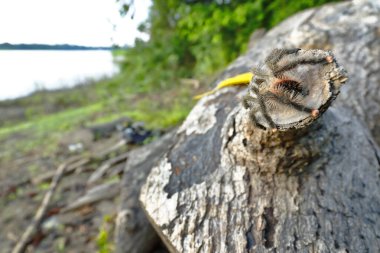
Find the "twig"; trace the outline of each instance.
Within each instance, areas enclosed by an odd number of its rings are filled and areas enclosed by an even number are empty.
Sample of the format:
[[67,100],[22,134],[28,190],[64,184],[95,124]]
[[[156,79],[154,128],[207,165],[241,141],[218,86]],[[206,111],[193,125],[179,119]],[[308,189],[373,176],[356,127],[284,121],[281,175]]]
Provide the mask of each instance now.
[[114,198],[115,196],[119,194],[120,190],[120,184],[117,180],[117,182],[113,182],[105,183],[101,185],[95,187],[90,190],[83,196],[78,199],[66,207],[61,210],[61,213],[63,213],[71,211],[75,209],[77,209],[85,205],[87,205],[106,199]]
[[[74,172],[77,168],[82,166],[90,162],[92,158],[88,157],[84,157],[77,161],[72,163],[73,164],[68,165],[64,172],[64,174],[68,174]],[[48,181],[53,178],[56,173],[57,172],[51,171],[48,172],[33,179],[32,178],[32,183],[36,185],[37,184]]]
[[119,163],[125,162],[127,159],[129,155],[129,153],[124,153],[114,158],[109,159],[102,164],[90,177],[87,183],[88,185],[91,184],[92,184],[97,181],[104,176],[108,170],[113,166]]
[[120,141],[111,147],[97,154],[95,154],[92,156],[96,159],[103,159],[107,156],[113,152],[117,151],[118,150],[126,145],[126,141],[124,140],[120,140]]
[[45,195],[42,202],[35,215],[31,224],[29,225],[12,251],[12,253],[20,253],[24,252],[26,247],[30,241],[32,239],[31,238],[38,228],[47,210],[48,205],[50,202],[58,184],[67,166],[65,162],[58,167],[54,176],[51,183],[50,188],[46,194]]
[[[76,162],[69,165],[68,166],[64,173],[67,174],[71,173],[77,169],[77,168],[86,164],[94,160],[101,159],[102,159],[111,153],[125,146],[125,142],[126,141],[122,140],[110,148],[100,154],[95,154],[88,157],[74,157],[77,159],[81,159],[77,161]],[[54,176],[55,172],[50,171],[46,173],[35,178],[31,179],[32,184],[37,184],[48,181],[49,180]]]

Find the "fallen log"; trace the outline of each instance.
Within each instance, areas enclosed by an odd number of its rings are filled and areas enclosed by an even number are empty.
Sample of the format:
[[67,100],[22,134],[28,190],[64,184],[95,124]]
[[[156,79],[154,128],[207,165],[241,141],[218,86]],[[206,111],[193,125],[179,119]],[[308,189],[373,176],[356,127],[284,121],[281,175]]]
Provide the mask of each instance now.
[[147,220],[146,216],[140,206],[138,200],[141,187],[151,169],[171,146],[175,131],[172,131],[162,137],[154,142],[137,149],[130,151],[128,160],[125,168],[121,185],[121,202],[116,221],[115,240],[116,252],[121,253],[149,253],[156,248],[159,241],[158,236]]
[[[244,108],[237,98],[247,94],[246,90],[228,88],[202,99],[194,108],[176,136],[174,144],[158,165],[154,167],[141,191],[140,200],[151,223],[171,252],[378,252],[380,248],[380,185],[379,181],[380,153],[372,134],[380,141],[379,126],[380,106],[378,94],[380,75],[379,43],[380,39],[380,4],[375,1],[352,1],[306,11],[290,18],[269,32],[245,55],[240,57],[226,69],[219,80],[250,70],[254,66],[269,60],[264,58],[275,48],[314,48],[331,49],[350,74],[350,82],[343,89],[335,104],[318,119],[311,117],[300,125],[288,124],[279,131],[271,131],[270,117],[275,126],[287,119],[287,113],[280,113],[282,107],[274,106],[269,113],[269,118],[252,114]],[[300,129],[291,129],[294,125]]]

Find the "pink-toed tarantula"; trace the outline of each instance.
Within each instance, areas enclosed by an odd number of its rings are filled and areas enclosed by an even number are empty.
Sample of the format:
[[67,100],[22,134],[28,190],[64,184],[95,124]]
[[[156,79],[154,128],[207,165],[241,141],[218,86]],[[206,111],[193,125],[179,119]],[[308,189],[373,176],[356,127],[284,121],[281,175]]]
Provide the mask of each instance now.
[[252,121],[259,127],[263,129],[283,130],[291,128],[296,128],[304,126],[310,123],[324,112],[339,93],[340,87],[347,79],[345,70],[337,64],[335,59],[331,52],[320,50],[284,49],[274,49],[265,60],[265,65],[261,67],[257,67],[252,70],[254,76],[249,85],[247,94],[243,99],[243,106],[249,110],[249,115]]

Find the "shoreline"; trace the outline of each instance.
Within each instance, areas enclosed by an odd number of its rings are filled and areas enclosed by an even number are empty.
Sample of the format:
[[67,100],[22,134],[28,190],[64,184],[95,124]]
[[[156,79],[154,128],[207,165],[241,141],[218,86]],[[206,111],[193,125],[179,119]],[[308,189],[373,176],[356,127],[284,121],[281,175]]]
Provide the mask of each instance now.
[[[42,115],[53,114],[78,106],[83,106],[88,103],[91,103],[88,98],[96,96],[96,87],[103,83],[109,82],[119,74],[117,73],[111,76],[104,76],[98,79],[89,79],[84,82],[80,82],[69,87],[64,87],[48,89],[45,88],[32,91],[31,93],[19,97],[0,100],[0,128],[5,125],[21,123],[22,121],[27,120],[32,116],[27,114]],[[81,94],[83,97],[78,97],[77,101],[63,102],[62,98],[74,98],[76,94]]]
[[39,43],[31,44],[23,44],[25,43],[18,44],[4,43],[0,43],[0,50],[114,50],[118,48],[112,47],[101,47],[103,46],[96,47],[79,45],[63,44],[37,44]]

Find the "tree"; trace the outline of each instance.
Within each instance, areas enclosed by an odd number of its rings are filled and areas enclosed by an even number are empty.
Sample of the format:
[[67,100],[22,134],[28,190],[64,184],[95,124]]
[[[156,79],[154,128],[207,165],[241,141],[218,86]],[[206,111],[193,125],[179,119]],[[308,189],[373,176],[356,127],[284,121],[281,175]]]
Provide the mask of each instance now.
[[[165,1],[159,0],[153,0],[149,18],[140,28],[149,34],[151,39],[147,42],[137,41],[135,47],[127,50],[123,69],[128,80],[135,85],[140,86],[142,91],[172,87],[179,84],[178,78],[200,78],[213,75],[246,50],[249,36],[255,29],[262,28],[269,29],[288,16],[298,11],[335,0],[310,0],[294,1],[290,4],[283,0],[254,0],[222,1],[218,0],[196,1],[169,0]],[[122,13],[133,12],[133,0],[123,1]]]

